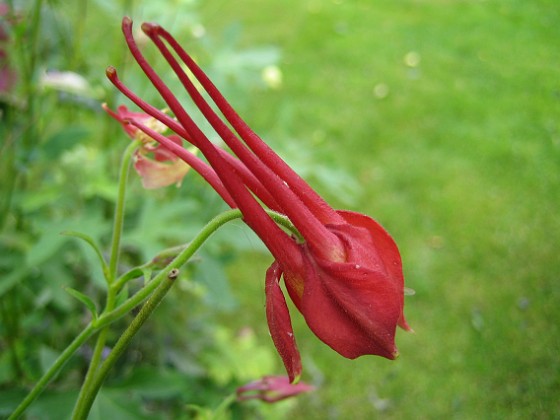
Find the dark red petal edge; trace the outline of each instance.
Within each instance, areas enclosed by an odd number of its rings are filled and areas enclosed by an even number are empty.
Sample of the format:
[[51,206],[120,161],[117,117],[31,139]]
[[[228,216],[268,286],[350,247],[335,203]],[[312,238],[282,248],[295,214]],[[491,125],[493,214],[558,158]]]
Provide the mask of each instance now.
[[269,268],[266,273],[266,282],[265,286],[266,302],[266,314],[271,336],[275,346],[283,361],[291,383],[297,382],[301,376],[302,368],[301,360],[294,335],[289,312],[284,296],[280,287],[279,282],[282,272],[276,260]]

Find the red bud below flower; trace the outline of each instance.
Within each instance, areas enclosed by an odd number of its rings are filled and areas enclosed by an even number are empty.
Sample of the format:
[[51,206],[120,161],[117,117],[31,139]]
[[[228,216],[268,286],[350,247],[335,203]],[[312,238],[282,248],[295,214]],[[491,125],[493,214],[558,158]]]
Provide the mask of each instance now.
[[[123,18],[123,32],[132,55],[165,101],[175,120],[144,101],[121,82],[113,68],[107,69],[107,75],[114,85],[145,112],[171,129],[180,137],[198,148],[209,164],[194,158],[185,148],[147,126],[141,119],[131,118],[130,123],[190,165],[203,176],[231,207],[239,208],[245,221],[263,241],[275,259],[266,276],[266,314],[272,338],[288,372],[290,382],[296,381],[301,374],[301,360],[294,337],[289,313],[280,284],[283,278],[289,296],[318,338],[343,356],[351,359],[364,355],[379,355],[393,360],[398,354],[394,341],[397,324],[406,330],[411,330],[403,317],[404,283],[400,254],[394,241],[381,225],[369,217],[358,213],[334,210],[265,143],[248,127],[196,63],[167,31],[155,24],[145,23],[142,28],[171,67],[187,92],[206,119],[231,150],[233,155],[213,144],[200,129],[171,90],[144,58],[132,35],[132,20]],[[304,242],[292,237],[279,227],[264,210],[263,206],[287,216],[298,231]],[[191,78],[195,78],[223,115],[228,124],[218,115],[198,90]]]
[[313,391],[314,387],[303,382],[292,384],[286,376],[266,376],[261,379],[250,383],[237,389],[237,397],[238,401],[243,401],[251,399],[258,399],[270,403],[276,402],[305,393]]

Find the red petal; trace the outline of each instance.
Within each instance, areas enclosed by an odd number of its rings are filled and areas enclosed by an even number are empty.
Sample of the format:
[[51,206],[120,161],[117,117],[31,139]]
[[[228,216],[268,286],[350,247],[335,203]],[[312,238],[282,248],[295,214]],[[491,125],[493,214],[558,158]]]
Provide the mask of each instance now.
[[149,159],[137,153],[135,157],[135,169],[141,178],[143,187],[147,189],[155,189],[175,184],[179,184],[187,173],[190,168],[191,167],[181,160],[177,159],[172,163],[164,163]]
[[[343,263],[327,260],[319,257],[312,250],[302,247],[304,266],[297,273],[285,273],[284,276],[290,295],[304,316],[309,326],[319,338],[345,357],[352,358],[367,354],[375,354],[392,359],[396,356],[397,352],[394,342],[395,331],[397,324],[409,329],[403,318],[404,284],[400,254],[394,241],[379,224],[367,216],[352,212],[342,211],[338,213],[349,223],[338,225],[328,225],[329,229],[338,236],[344,245],[347,261]],[[304,281],[303,294],[296,286]]]
[[394,341],[395,329],[401,310],[397,289],[388,280],[386,274],[352,264],[321,262],[321,267],[309,260],[301,308],[307,323],[317,337],[343,356],[352,359],[366,354],[379,355],[393,360],[397,353]]
[[302,372],[301,358],[297,347],[285,298],[279,285],[279,281],[282,274],[279,264],[275,261],[267,271],[265,291],[266,295],[266,312],[270,333],[275,346],[283,361],[291,383],[297,382]]
[[[341,233],[349,238],[347,241],[351,244],[350,249],[347,248],[348,256],[347,254],[348,262],[355,262],[359,264],[363,264],[372,258],[371,247],[377,250],[376,255],[380,259],[392,282],[402,291],[401,296],[402,307],[404,304],[404,281],[401,256],[396,243],[386,230],[378,223],[368,216],[359,213],[348,211],[337,211],[349,224],[333,227],[332,229]],[[358,241],[351,238],[357,233],[355,227],[361,227],[365,229],[369,236],[369,240]],[[409,331],[411,330],[404,317],[402,310],[398,324],[403,329]],[[367,242],[371,245],[363,247]],[[362,244],[362,247],[358,247],[357,244]]]

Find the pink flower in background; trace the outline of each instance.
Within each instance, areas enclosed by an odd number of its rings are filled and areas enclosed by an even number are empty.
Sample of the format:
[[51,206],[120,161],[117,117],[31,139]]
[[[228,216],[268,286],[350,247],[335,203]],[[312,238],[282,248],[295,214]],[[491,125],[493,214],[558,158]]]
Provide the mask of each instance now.
[[[103,107],[106,112],[122,124],[123,128],[130,138],[141,141],[142,144],[136,152],[134,158],[134,167],[141,178],[143,187],[147,189],[154,189],[163,187],[174,184],[180,185],[182,180],[189,170],[190,166],[171,152],[148,136],[142,131],[127,122],[128,120],[133,119],[140,122],[161,134],[168,128],[149,115],[144,113],[137,113],[129,111],[126,107],[121,105],[117,108],[117,112],[113,111],[104,104]],[[182,143],[181,139],[176,135],[172,135],[167,138],[180,146]]]
[[[266,274],[266,314],[272,338],[288,372],[290,382],[297,382],[303,368],[291,325],[290,315],[280,283],[283,279],[288,294],[316,336],[341,355],[351,359],[364,355],[379,355],[393,360],[398,354],[395,342],[396,325],[409,330],[403,314],[404,298],[404,283],[400,254],[394,241],[381,225],[366,215],[333,209],[266,144],[247,126],[200,68],[171,35],[158,25],[146,23],[141,27],[163,55],[202,114],[231,150],[233,155],[212,143],[192,119],[175,95],[146,61],[133,37],[131,19],[125,18],[122,25],[126,41],[135,59],[156,88],[174,115],[175,120],[144,101],[120,81],[114,68],[109,68],[106,73],[114,85],[146,113],[172,130],[180,137],[198,148],[208,163],[203,162],[173,137],[166,137],[146,123],[145,114],[129,115],[121,119],[161,144],[168,151],[184,160],[203,176],[231,207],[240,209],[245,221],[263,241],[275,259]],[[265,211],[265,207],[287,216],[299,233],[295,238],[279,227]],[[203,97],[187,73],[185,67],[213,101],[228,123],[220,117]]]
[[[9,42],[9,34],[7,29],[2,26],[3,21],[0,21],[0,94],[4,94],[9,92],[15,84],[17,80],[17,73],[10,67],[8,53],[3,46]],[[10,11],[8,4],[0,1],[0,18],[8,15]]]

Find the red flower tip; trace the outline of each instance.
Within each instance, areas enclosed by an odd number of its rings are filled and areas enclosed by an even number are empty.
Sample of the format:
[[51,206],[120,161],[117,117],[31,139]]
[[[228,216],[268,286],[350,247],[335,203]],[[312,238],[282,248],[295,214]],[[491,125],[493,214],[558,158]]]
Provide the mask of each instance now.
[[252,382],[237,389],[237,397],[238,401],[243,401],[251,399],[257,399],[269,403],[273,403],[279,401],[305,393],[313,391],[316,388],[303,382],[293,384],[286,376],[266,376],[258,380]]
[[160,28],[161,28],[158,24],[149,22],[144,22],[143,24],[142,22],[141,28],[144,33],[149,36],[151,34],[155,32]]
[[111,80],[115,77],[117,76],[117,70],[112,66],[108,66],[105,72],[107,77]]

